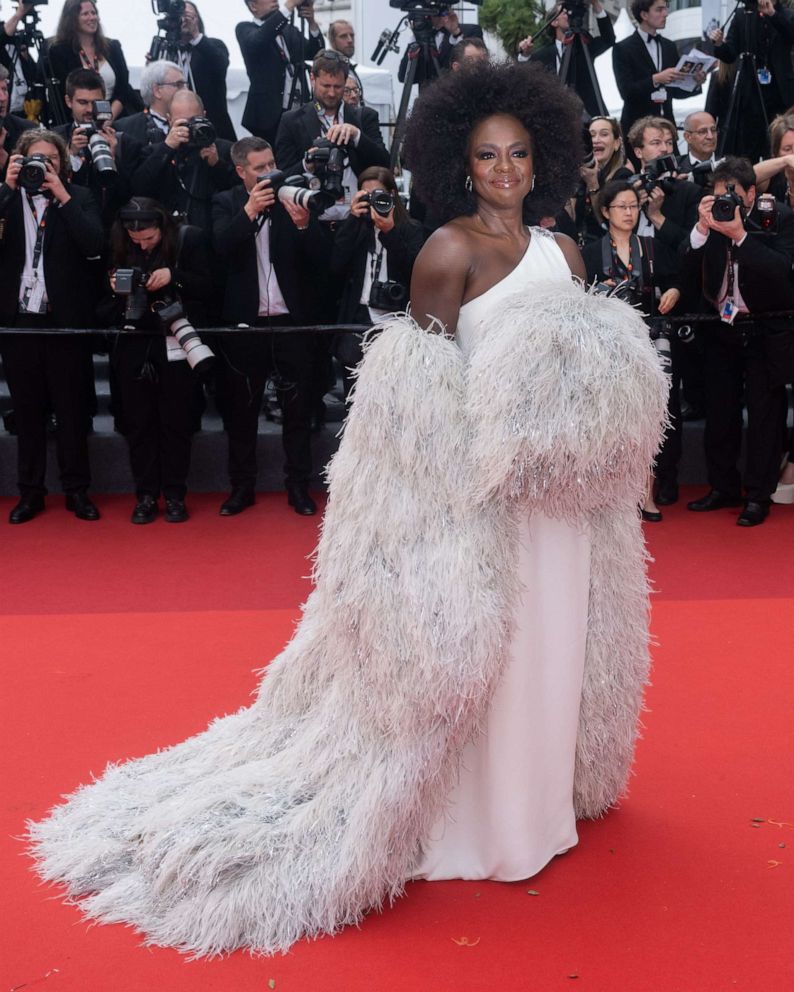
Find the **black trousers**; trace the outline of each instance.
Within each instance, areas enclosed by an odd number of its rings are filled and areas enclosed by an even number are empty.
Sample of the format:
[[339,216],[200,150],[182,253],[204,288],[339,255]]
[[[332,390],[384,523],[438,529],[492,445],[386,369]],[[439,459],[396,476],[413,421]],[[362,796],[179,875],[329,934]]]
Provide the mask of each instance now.
[[682,350],[686,347],[674,335],[670,342],[670,388],[668,393],[667,410],[670,424],[655,463],[654,475],[660,486],[668,485],[673,486],[677,484],[679,466],[682,453],[682,429],[680,395]]
[[743,427],[742,402],[746,402],[748,418],[747,445],[744,484],[748,501],[768,502],[777,485],[781,452],[784,447],[787,400],[785,386],[775,384],[767,353],[764,333],[716,323],[706,327],[704,331],[706,368],[706,415],[704,445],[709,485],[732,498],[741,495],[741,477],[738,467]]
[[257,477],[257,444],[259,421],[264,392],[268,380],[272,379],[283,415],[282,438],[285,458],[284,469],[286,484],[308,484],[312,475],[311,429],[318,344],[314,334],[268,333],[265,326],[288,326],[294,322],[290,315],[261,320],[262,330],[217,336],[211,344],[219,359],[216,377],[216,398],[228,438],[228,468],[231,487],[255,488]]
[[[56,450],[62,487],[67,494],[85,490],[91,485],[87,438],[93,378],[90,338],[66,334],[62,336],[31,333],[23,336],[0,335],[0,351],[16,418],[17,432],[17,481],[21,495],[46,495],[47,422],[50,412],[54,412],[57,420]],[[17,326],[33,328],[51,326],[52,318],[47,315],[38,316],[18,315]]]
[[200,386],[187,361],[168,362],[164,336],[118,335],[111,356],[121,401],[126,439],[129,445],[131,466],[138,500],[144,495],[183,499],[186,493],[195,415],[195,395]]

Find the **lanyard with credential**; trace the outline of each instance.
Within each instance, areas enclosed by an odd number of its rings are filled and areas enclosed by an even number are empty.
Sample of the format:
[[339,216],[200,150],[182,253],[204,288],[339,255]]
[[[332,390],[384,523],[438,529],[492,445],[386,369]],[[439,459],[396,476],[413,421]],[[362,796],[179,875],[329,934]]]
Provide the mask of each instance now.
[[44,209],[39,219],[31,194],[26,194],[31,212],[37,224],[37,232],[33,255],[32,267],[36,275],[40,262],[42,253],[49,203]]

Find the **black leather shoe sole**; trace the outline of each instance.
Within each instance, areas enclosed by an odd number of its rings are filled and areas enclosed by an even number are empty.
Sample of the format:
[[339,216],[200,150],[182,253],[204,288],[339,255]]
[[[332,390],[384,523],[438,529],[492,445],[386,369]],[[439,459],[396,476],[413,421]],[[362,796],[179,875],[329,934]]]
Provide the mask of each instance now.
[[242,512],[255,504],[255,497],[253,493],[243,493],[233,494],[221,505],[219,512],[221,516],[231,516],[236,515]]
[[20,524],[31,521],[35,516],[44,511],[45,507],[44,500],[40,499],[28,500],[24,499],[19,501],[15,507],[9,512],[9,524]]
[[180,523],[189,520],[189,514],[183,502],[170,501],[166,503],[165,521],[169,523]]
[[737,525],[743,527],[752,527],[762,524],[767,518],[769,514],[768,507],[758,504],[749,504],[739,516],[737,520]]
[[661,522],[663,518],[662,513],[658,511],[646,511],[645,509],[641,509],[641,517],[644,522],[654,523]]
[[719,494],[712,493],[700,499],[687,503],[687,509],[694,512],[709,512],[727,508],[735,508],[743,505],[743,500],[737,497],[730,497]]
[[65,502],[66,510],[74,513],[78,519],[89,521],[95,521],[100,519],[100,513],[98,509],[88,497],[77,498],[72,495],[67,495]]

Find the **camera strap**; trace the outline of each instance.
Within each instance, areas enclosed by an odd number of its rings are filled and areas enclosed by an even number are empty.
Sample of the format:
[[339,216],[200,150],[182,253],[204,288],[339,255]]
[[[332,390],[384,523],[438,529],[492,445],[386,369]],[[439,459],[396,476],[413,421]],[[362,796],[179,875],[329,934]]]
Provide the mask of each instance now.
[[370,274],[372,286],[379,281],[384,253],[386,251],[381,244],[379,251],[377,243],[374,251],[370,252]]
[[35,274],[36,274],[40,263],[42,254],[49,204],[45,206],[40,218],[39,217],[33,199],[30,193],[26,193],[28,204],[37,226],[36,240],[34,246],[32,265]]

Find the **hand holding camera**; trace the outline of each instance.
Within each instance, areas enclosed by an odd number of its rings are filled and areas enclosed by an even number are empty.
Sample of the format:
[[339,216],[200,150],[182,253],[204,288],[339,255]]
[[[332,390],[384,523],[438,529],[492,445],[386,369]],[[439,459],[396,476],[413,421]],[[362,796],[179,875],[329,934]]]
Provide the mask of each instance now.
[[200,157],[206,161],[211,168],[216,166],[219,162],[219,155],[216,144],[213,144],[201,149],[199,153]]
[[697,230],[704,235],[713,229],[734,241],[742,240],[746,232],[744,221],[744,208],[741,200],[730,186],[728,191],[720,196],[708,195],[701,199],[698,209]]
[[250,192],[248,199],[243,209],[251,221],[255,221],[259,215],[269,210],[276,203],[276,194],[272,186],[270,179],[265,178],[257,182]]
[[188,125],[188,120],[184,117],[171,122],[171,127],[165,139],[165,144],[170,148],[175,151],[187,145],[190,139],[190,133]]
[[360,134],[360,129],[354,125],[349,123],[339,123],[331,126],[328,130],[325,135],[326,140],[337,145],[344,145],[358,141]]
[[395,226],[394,217],[394,199],[391,193],[384,189],[379,188],[368,191],[362,189],[354,196],[351,206],[351,213],[355,216],[361,218],[369,217],[379,231],[387,232],[393,230]]
[[64,185],[57,171],[47,157],[41,153],[27,156],[13,155],[8,166],[5,182],[12,189],[21,189],[32,195],[41,194],[50,196],[62,205],[71,200],[71,195]]

